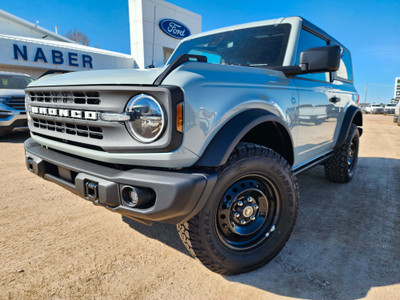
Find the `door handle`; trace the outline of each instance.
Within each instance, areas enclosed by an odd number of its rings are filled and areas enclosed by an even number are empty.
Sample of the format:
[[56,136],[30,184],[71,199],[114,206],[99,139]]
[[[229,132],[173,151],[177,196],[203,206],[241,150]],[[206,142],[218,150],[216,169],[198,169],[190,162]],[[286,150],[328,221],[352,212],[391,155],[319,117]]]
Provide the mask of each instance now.
[[333,103],[336,103],[341,101],[341,98],[335,96],[330,98],[329,97],[329,101]]

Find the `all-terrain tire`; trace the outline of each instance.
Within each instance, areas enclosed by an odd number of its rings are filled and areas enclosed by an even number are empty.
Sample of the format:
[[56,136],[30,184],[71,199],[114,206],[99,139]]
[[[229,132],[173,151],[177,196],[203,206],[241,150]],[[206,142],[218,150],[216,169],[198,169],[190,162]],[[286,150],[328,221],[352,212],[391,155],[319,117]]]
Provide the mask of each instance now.
[[326,177],[330,180],[334,182],[342,183],[346,183],[350,181],[353,177],[355,173],[357,165],[358,160],[359,140],[359,132],[357,126],[354,124],[352,124],[347,137],[345,141],[342,146],[338,149],[336,149],[334,155],[324,164]]
[[[177,225],[178,232],[184,244],[191,254],[209,269],[220,274],[231,275],[250,271],[263,265],[272,259],[282,249],[289,238],[296,221],[299,202],[299,190],[297,180],[288,163],[283,157],[271,149],[254,144],[246,143],[239,143],[224,166],[220,167],[217,171],[219,176],[212,194],[203,208],[197,215],[188,221]],[[237,211],[231,216],[230,211],[238,209],[250,210],[253,214],[246,225],[236,224]],[[264,199],[271,202],[267,205],[269,209],[265,214],[263,224],[258,231],[251,232],[250,228],[263,217],[261,212]],[[225,227],[243,230],[253,233],[244,236],[237,234],[235,230],[231,231]],[[257,204],[260,209],[256,212],[246,206]],[[250,193],[260,192],[260,197],[249,197]],[[266,218],[276,212],[275,219]],[[273,225],[269,224],[267,220],[273,220]],[[246,200],[252,202],[243,204]],[[244,211],[241,217],[245,218]],[[264,198],[261,193],[265,193]]]

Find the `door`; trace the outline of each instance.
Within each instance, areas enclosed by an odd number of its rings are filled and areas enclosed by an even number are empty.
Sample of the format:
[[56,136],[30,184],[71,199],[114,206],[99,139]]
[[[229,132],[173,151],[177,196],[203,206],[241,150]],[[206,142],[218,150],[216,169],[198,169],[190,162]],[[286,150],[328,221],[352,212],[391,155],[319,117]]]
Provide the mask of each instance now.
[[[330,73],[317,73],[315,74],[309,74],[297,75],[294,80],[298,89],[299,103],[297,128],[297,145],[296,154],[298,159],[297,162],[301,164],[309,161],[331,150],[333,146],[335,131],[338,120],[338,112],[334,109],[337,105],[336,101],[339,97],[334,96]],[[309,31],[305,28],[303,28],[300,35],[297,57],[297,63],[301,52],[310,48],[325,46],[329,44],[328,40]]]

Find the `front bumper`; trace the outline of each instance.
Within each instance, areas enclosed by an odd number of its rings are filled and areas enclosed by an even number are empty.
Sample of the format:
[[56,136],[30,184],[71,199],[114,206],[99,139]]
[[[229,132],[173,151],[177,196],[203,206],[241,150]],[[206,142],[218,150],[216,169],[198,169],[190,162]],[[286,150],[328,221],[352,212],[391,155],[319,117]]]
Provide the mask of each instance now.
[[0,127],[16,128],[21,127],[27,127],[27,120],[26,111],[16,110],[4,104],[0,103]]
[[[217,175],[213,173],[201,173],[187,170],[183,171],[175,171],[138,168],[134,167],[128,170],[121,170],[108,165],[70,156],[60,152],[43,147],[30,138],[24,142],[27,168],[35,174],[57,184],[94,203],[125,216],[147,223],[154,221],[160,221],[175,224],[189,219],[197,214],[206,202],[216,182]],[[126,185],[154,190],[155,196],[155,204],[148,208],[130,208],[121,199],[121,188]],[[96,197],[88,194],[86,186],[88,182],[97,184]]]

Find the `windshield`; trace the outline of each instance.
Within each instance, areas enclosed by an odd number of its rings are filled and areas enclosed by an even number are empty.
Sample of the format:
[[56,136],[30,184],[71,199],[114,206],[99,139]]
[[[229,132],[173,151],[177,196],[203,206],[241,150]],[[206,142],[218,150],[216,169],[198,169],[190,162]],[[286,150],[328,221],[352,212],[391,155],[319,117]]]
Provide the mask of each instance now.
[[254,67],[265,67],[282,66],[283,61],[285,54],[291,26],[290,24],[280,24],[278,25],[272,25],[248,28],[209,35],[189,40],[181,43],[171,58],[168,63],[170,63],[180,55],[185,54],[206,55],[208,63],[221,64],[238,65]]
[[28,84],[33,81],[33,79],[27,76],[9,75],[0,75],[0,89],[25,89]]
[[381,105],[372,105],[372,107],[381,107]]
[[385,106],[390,107],[395,107],[397,105],[395,104],[388,104]]

